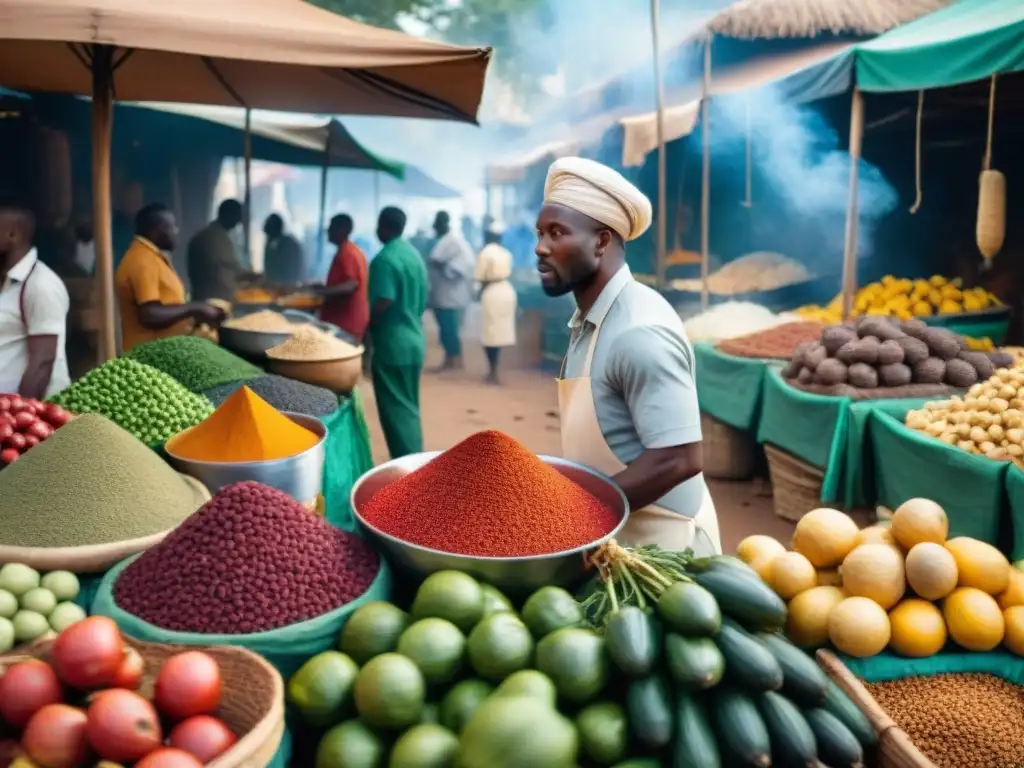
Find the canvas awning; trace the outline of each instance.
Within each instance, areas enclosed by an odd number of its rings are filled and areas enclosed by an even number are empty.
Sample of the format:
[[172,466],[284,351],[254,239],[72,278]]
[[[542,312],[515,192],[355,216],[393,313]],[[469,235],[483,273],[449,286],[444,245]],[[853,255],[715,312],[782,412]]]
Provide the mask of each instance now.
[[857,46],[855,51],[857,88],[869,92],[911,91],[952,86],[985,79],[993,75],[1024,70],[1024,3],[1019,0],[960,0],[952,5]]
[[0,82],[16,90],[91,94],[93,81],[81,47],[100,44],[120,49],[115,80],[118,100],[213,104],[329,114],[360,114],[474,120],[480,101],[490,50],[443,44],[361,24],[299,0],[179,0],[163,3],[152,0],[0,0]]
[[[783,55],[753,61],[728,71],[716,78],[712,73],[710,93],[719,96],[736,93],[787,77],[794,78],[787,81],[791,97],[799,101],[812,101],[847,90],[850,84],[850,67],[841,63],[818,70],[819,65],[843,61],[851,48],[850,44],[833,42]],[[643,165],[647,154],[657,148],[657,112],[620,119],[623,131],[623,150],[622,163],[625,168]],[[699,118],[701,102],[699,97],[685,103],[664,110],[664,133],[666,143],[692,134]]]

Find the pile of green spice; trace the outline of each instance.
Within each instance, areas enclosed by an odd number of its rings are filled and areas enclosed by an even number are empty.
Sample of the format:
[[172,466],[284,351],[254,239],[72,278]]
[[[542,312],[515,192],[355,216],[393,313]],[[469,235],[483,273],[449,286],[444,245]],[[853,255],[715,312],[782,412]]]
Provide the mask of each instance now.
[[264,374],[261,369],[226,350],[209,340],[195,336],[174,336],[143,343],[133,348],[124,356],[153,367],[171,376],[195,394],[216,386],[233,382],[243,382]]
[[240,387],[245,385],[261,398],[278,410],[301,414],[319,418],[331,414],[339,408],[338,396],[324,388],[280,376],[271,374],[255,378],[246,382],[237,382],[226,384],[206,390],[204,394],[217,408]]
[[182,431],[197,424],[212,413],[212,405],[204,396],[194,394],[173,378],[158,370],[131,359],[117,358],[98,367],[50,400],[76,414],[96,413],[102,415],[147,444],[162,442]]
[[204,503],[185,480],[146,446],[104,417],[90,413],[73,420],[0,473],[0,541],[9,546],[54,548],[102,544],[141,538],[174,528]]

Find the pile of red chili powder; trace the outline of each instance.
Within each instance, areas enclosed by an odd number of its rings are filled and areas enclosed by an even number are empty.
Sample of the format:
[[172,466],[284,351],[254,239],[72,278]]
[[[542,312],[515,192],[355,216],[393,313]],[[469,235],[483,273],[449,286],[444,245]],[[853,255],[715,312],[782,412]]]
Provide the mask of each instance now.
[[152,624],[169,630],[210,634],[243,634],[272,630],[323,615],[358,598],[367,590],[380,568],[377,554],[358,537],[334,528],[282,492],[255,482],[242,482],[225,487],[156,546],[139,557],[121,573],[114,586],[114,600],[120,608]]
[[370,525],[406,542],[450,553],[502,557],[529,556],[565,551],[588,544],[608,534],[619,522],[615,513],[595,497],[539,459],[518,442],[500,431],[489,430],[473,435],[432,460],[428,464],[377,492],[360,512]]

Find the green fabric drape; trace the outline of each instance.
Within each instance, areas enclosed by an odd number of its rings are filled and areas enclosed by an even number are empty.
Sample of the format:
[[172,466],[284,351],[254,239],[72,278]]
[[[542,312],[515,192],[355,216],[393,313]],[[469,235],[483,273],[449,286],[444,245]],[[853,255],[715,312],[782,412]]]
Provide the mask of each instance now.
[[780,369],[768,369],[765,376],[762,412],[758,432],[758,442],[771,444],[816,467],[827,470],[835,464],[841,474],[841,461],[846,442],[847,421],[850,399],[809,393],[792,387],[782,378]]
[[1014,465],[1010,465],[1007,469],[1005,478],[1008,501],[1009,526],[1011,530],[1012,542],[1010,553],[1011,560],[1017,560],[1024,559],[1024,472]]
[[781,364],[764,360],[743,358],[721,353],[712,343],[700,342],[693,346],[696,367],[698,400],[701,411],[730,426],[745,431],[756,431],[760,415],[766,370]]
[[353,486],[360,476],[371,469],[373,465],[370,437],[364,414],[361,395],[357,389],[350,397],[342,399],[336,412],[322,419],[329,431],[325,454],[323,489],[327,521],[343,530],[352,530],[354,526],[350,504],[350,494]]
[[907,427],[888,413],[876,411],[871,413],[870,439],[878,502],[894,509],[910,498],[926,498],[938,500],[948,515],[950,526],[949,537],[970,536],[994,545],[1006,552],[1010,551],[1010,543],[1003,534],[1003,528],[1006,488],[1005,477],[1009,464],[968,453]]
[[966,652],[951,645],[944,651],[932,657],[915,659],[899,657],[886,651],[871,658],[861,659],[843,656],[842,661],[857,677],[868,682],[883,682],[912,677],[928,676],[946,673],[988,673],[1018,685],[1024,684],[1024,659],[1002,650],[985,653]]

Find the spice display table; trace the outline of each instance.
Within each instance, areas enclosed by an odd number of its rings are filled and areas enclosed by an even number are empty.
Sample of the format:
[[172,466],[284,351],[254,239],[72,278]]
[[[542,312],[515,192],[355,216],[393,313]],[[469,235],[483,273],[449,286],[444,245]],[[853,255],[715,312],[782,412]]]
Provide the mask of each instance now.
[[730,426],[743,431],[757,431],[761,410],[765,376],[769,368],[782,365],[768,360],[744,358],[722,353],[711,342],[701,342],[693,345],[697,376],[698,398],[701,411]]
[[990,543],[1006,552],[1010,550],[1009,542],[1003,532],[1007,462],[1000,462],[966,452],[911,429],[888,413],[876,411],[871,414],[870,444],[877,501],[894,510],[907,499],[919,497],[934,499],[941,503],[949,518],[949,537],[968,536]]
[[928,398],[912,398],[884,400],[854,401],[849,398],[809,393],[790,386],[782,377],[780,369],[770,368],[765,375],[762,411],[758,431],[758,442],[772,444],[807,463],[824,471],[821,495],[822,502],[840,503],[851,509],[875,502],[870,463],[864,466],[866,451],[871,445],[867,437],[872,427],[870,415],[874,413],[889,414],[901,420],[907,411],[921,406]]

